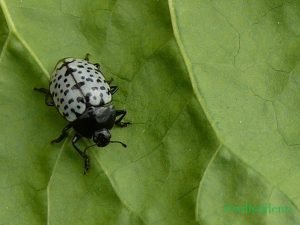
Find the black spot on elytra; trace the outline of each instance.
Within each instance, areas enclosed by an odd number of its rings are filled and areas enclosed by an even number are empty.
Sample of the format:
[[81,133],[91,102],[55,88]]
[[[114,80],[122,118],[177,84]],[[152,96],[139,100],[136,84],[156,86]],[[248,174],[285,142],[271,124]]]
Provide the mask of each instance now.
[[72,104],[70,103],[74,102],[74,99],[71,98],[68,102],[68,104]]
[[86,78],[84,76],[80,76],[82,77],[80,78],[84,80]]
[[61,88],[60,93],[63,93],[63,90]]
[[64,110],[67,110],[68,109],[68,105],[65,105],[64,108]]
[[78,117],[81,115],[77,112],[76,111],[74,108],[71,108],[71,112],[75,114],[77,118]]
[[78,71],[78,74],[81,74],[82,72],[83,71]]
[[96,100],[97,99],[96,96],[93,96],[93,99]]
[[90,89],[94,90],[98,90],[100,88],[96,87],[93,87]]
[[82,97],[77,97],[76,101],[79,103],[79,102],[84,103],[84,98]]
[[69,115],[69,113],[65,113],[64,111],[63,115],[66,117],[70,116]]
[[84,66],[82,65],[77,65],[78,68],[84,68]]
[[64,99],[62,97],[60,100],[61,105],[64,101]]
[[93,82],[94,80],[91,78],[86,78],[86,82],[87,81]]
[[62,85],[58,84],[58,88],[62,87],[60,86]]
[[58,84],[57,82],[54,87],[55,88],[57,88]]
[[70,88],[73,90],[82,88],[80,87],[82,86],[86,83],[84,82],[80,82],[75,84]]
[[68,80],[69,79],[64,79],[64,83],[66,83]]
[[105,90],[107,89],[103,86],[101,86],[100,88],[101,90]]
[[80,109],[82,107],[79,105],[77,105],[77,108]]
[[88,92],[85,97],[87,103],[88,102],[90,101],[90,99],[89,99],[92,94],[89,92]]
[[94,77],[94,75],[92,74],[88,75],[91,77]]
[[99,77],[96,81],[99,83],[102,83],[102,81]]
[[66,83],[66,87],[69,88],[70,86],[69,82],[67,85]]
[[64,91],[64,95],[66,96],[68,94],[69,90],[68,89]]
[[92,68],[91,67],[87,67],[88,70],[92,70]]
[[62,77],[62,75],[59,75],[57,79],[60,80]]

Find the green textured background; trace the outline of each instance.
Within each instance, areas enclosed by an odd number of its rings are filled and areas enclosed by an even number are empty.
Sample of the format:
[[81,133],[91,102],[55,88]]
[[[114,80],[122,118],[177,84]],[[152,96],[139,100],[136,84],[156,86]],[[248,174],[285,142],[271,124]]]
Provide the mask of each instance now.
[[[300,2],[296,0],[239,0],[138,0],[0,0],[0,97],[1,101],[0,122],[0,224],[11,225],[69,224],[98,225],[220,225],[265,225],[300,224],[300,12]],[[72,135],[62,143],[53,145],[49,142],[58,135],[66,122],[55,109],[44,106],[44,97],[32,91],[33,87],[47,87],[49,76],[58,59],[69,56],[82,58],[88,51],[91,55],[91,61],[101,63],[107,78],[113,78],[120,91],[113,97],[116,108],[124,108],[128,110],[127,120],[134,124],[127,128],[116,128],[112,130],[113,139],[124,141],[129,147],[125,150],[119,145],[110,145],[103,149],[90,149],[91,170],[87,177],[83,175],[82,161],[73,149],[70,142]],[[229,205],[242,206],[248,205],[262,206],[268,204],[275,208],[281,206],[289,208],[289,212],[265,213],[248,213],[228,212],[223,208]],[[90,144],[87,140],[82,146]]]

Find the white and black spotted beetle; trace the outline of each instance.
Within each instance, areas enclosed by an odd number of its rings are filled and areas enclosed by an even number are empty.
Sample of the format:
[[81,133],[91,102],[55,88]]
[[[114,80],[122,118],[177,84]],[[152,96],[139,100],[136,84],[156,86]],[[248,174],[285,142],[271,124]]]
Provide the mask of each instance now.
[[65,58],[58,62],[50,79],[49,86],[49,90],[44,88],[34,88],[34,90],[44,93],[46,95],[45,102],[48,106],[55,106],[60,113],[69,123],[62,131],[61,135],[50,143],[58,143],[64,139],[68,135],[67,131],[72,127],[75,131],[75,135],[72,140],[72,144],[76,150],[84,160],[84,175],[89,169],[89,159],[87,154],[87,150],[90,146],[83,151],[79,149],[76,143],[82,137],[92,139],[96,146],[103,147],[111,143],[120,143],[124,147],[127,147],[123,142],[110,140],[111,136],[109,130],[113,128],[114,124],[121,127],[127,126],[129,122],[121,122],[126,114],[126,110],[117,110],[111,105],[112,95],[118,90],[117,86],[110,86],[111,81],[106,81],[98,63],[94,64],[90,63],[88,58],[89,54],[87,54],[85,59]]

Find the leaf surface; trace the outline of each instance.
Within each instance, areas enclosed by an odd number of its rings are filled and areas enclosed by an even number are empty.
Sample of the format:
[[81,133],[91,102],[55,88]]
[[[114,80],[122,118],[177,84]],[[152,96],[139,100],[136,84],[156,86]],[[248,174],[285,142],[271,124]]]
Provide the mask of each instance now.
[[[194,0],[190,1],[170,0],[172,22],[176,39],[183,55],[196,96],[212,126],[222,144],[202,177],[197,199],[196,219],[202,224],[299,224],[299,181],[300,173],[298,160],[300,155],[300,116],[300,101],[299,26],[300,18],[298,13],[300,6],[299,1],[224,1]],[[272,207],[288,207],[289,212],[272,212]],[[265,208],[266,212],[251,211],[250,207]],[[226,207],[232,208],[226,211]]]
[[[0,143],[0,155],[2,174],[0,178],[0,221],[4,224],[90,224],[104,225],[113,224],[154,224],[158,225],[207,224],[299,224],[299,218],[299,163],[299,81],[299,18],[297,1],[255,2],[184,1],[174,0],[167,1],[101,0],[74,1],[66,0],[43,1],[31,0],[0,0],[0,97],[2,103],[0,121],[2,132]],[[120,145],[112,144],[102,149],[90,148],[91,170],[87,176],[83,175],[82,161],[71,146],[72,131],[64,142],[54,145],[49,142],[59,135],[66,122],[54,108],[46,106],[42,95],[33,91],[33,87],[47,87],[54,66],[59,59],[69,56],[83,58],[87,52],[91,54],[90,60],[94,63],[99,62],[107,79],[113,78],[113,85],[120,87],[113,100],[115,108],[127,110],[126,121],[133,122],[128,128],[113,128],[111,140],[120,140],[129,146],[124,150]],[[268,204],[289,206],[291,213],[244,215],[225,211],[226,204]],[[92,143],[87,140],[80,143],[82,149]]]

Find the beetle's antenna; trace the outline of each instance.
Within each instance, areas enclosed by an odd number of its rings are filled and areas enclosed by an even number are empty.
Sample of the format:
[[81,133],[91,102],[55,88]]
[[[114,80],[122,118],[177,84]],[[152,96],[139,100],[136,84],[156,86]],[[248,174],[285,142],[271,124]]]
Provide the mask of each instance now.
[[110,143],[120,143],[125,149],[127,146],[127,145],[120,141],[110,141]]

